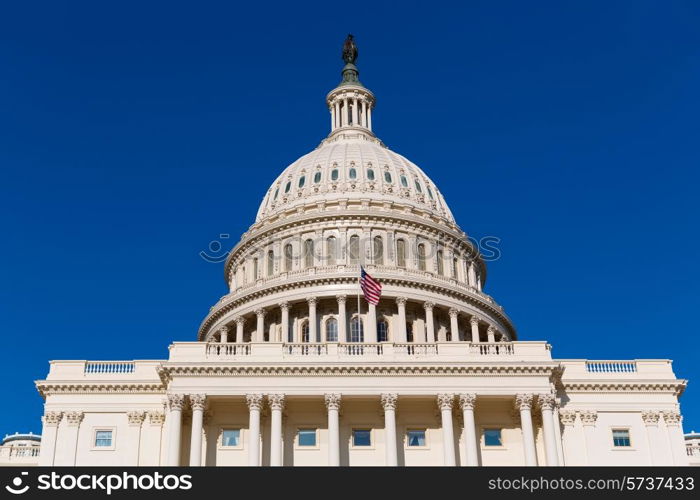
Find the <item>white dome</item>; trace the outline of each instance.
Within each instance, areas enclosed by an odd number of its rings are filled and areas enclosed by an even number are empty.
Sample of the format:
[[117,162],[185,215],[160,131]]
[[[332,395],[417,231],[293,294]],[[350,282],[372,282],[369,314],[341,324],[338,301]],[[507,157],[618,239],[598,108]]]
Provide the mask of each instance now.
[[365,130],[353,129],[326,138],[316,149],[300,158],[287,167],[271,186],[258,210],[256,222],[294,207],[332,198],[359,199],[375,198],[385,202],[393,202],[403,205],[411,205],[454,223],[453,217],[437,187],[418,166],[384,146],[374,135]]

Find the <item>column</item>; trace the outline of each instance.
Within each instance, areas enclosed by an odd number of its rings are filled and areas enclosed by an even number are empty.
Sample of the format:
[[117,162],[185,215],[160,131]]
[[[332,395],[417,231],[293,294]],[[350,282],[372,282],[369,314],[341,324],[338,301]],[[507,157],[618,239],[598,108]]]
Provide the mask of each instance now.
[[476,273],[474,263],[472,260],[469,264],[468,271],[468,285],[473,288],[476,288]]
[[363,99],[362,104],[362,122],[360,125],[364,127],[367,127],[367,101]]
[[434,304],[431,302],[425,302],[424,305],[425,313],[426,335],[426,343],[434,343],[436,339],[435,338],[434,321],[433,312]]
[[[585,444],[577,442],[579,437],[575,427],[577,415],[576,411],[572,410],[559,410],[559,416],[560,420],[564,427],[562,438],[562,449],[564,440],[567,443],[561,463],[568,465],[586,465],[585,453],[580,453],[581,448],[585,448]],[[558,421],[555,425],[559,425]]]
[[328,430],[329,452],[329,466],[339,466],[340,464],[339,412],[341,403],[341,394],[335,393],[331,393],[324,396],[328,415]]
[[372,130],[372,110],[371,106],[368,106],[367,115],[368,126],[367,128],[371,130]]
[[357,126],[359,125],[358,120],[358,105],[357,98],[353,98],[352,115],[352,124],[353,126]]
[[289,342],[289,306],[288,302],[280,302],[281,314],[281,328],[282,332],[280,342]]
[[345,126],[348,125],[348,100],[349,99],[345,98],[343,100],[343,104],[341,116],[341,126]]
[[553,413],[555,402],[555,397],[551,394],[540,394],[538,397],[538,405],[541,409],[544,438],[546,465],[549,466],[559,466],[556,446],[556,440],[554,428]]
[[132,444],[128,451],[132,454],[130,459],[128,465],[133,466],[140,466],[141,432],[141,428],[146,415],[144,411],[127,411],[127,417],[129,429],[129,433],[132,434],[130,441]]
[[227,343],[228,341],[228,335],[229,329],[227,326],[223,326],[219,328],[220,338],[220,342],[223,343]]
[[340,127],[340,107],[339,100],[336,100],[334,104],[334,108],[335,112],[334,116],[335,122],[333,129]]
[[249,466],[260,466],[260,418],[263,401],[263,394],[246,394],[246,402],[249,409],[249,435],[248,445],[249,449],[248,456],[248,462]]
[[681,422],[682,418],[680,414],[677,410],[672,411],[664,411],[663,414],[664,421],[666,425],[674,465],[679,466],[687,466],[689,462],[687,454],[684,436],[682,431]]
[[189,462],[190,466],[202,466],[202,443],[203,423],[204,411],[206,403],[206,394],[191,394],[189,397],[192,410],[192,423],[191,430],[190,453],[190,457]]
[[660,440],[659,424],[661,413],[658,411],[642,411],[641,416],[646,428],[647,437],[650,453],[650,461],[651,465],[664,465],[664,458],[671,458],[664,455],[668,455],[660,452],[662,449],[666,448],[661,438]]
[[531,411],[531,407],[533,398],[533,394],[517,394],[515,400],[516,409],[520,411],[521,426],[523,438],[523,442],[525,461],[525,465],[530,466],[537,466],[537,460],[532,420]]
[[184,395],[180,394],[170,394],[167,396],[168,414],[167,418],[168,438],[168,451],[165,465],[170,466],[176,466],[180,465],[181,425],[182,427],[182,412],[184,404]]
[[399,343],[407,343],[406,320],[406,313],[405,306],[407,299],[404,297],[397,297],[396,301],[398,308],[398,325],[396,337],[394,342]]
[[444,466],[456,466],[456,459],[454,441],[454,434],[452,418],[452,411],[454,395],[452,394],[438,394],[437,399],[438,407],[441,413],[441,422],[443,434]]
[[335,126],[334,105],[331,105],[329,111],[330,111],[331,123],[331,131],[334,130]]
[[398,466],[397,438],[396,425],[396,407],[398,396],[397,394],[381,394],[381,403],[384,410],[385,428],[385,436],[386,466]]
[[495,329],[494,327],[490,325],[487,330],[487,342],[492,343],[496,342],[495,341]]
[[264,319],[266,312],[264,308],[260,308],[255,311],[255,313],[257,316],[257,325],[255,335],[255,342],[259,342],[259,343],[264,341]]
[[471,328],[471,339],[472,343],[479,343],[480,340],[479,335],[479,327],[478,329],[479,322],[479,318],[475,316],[472,316],[470,320]]
[[317,313],[316,315],[317,297],[309,297],[307,299],[309,315],[309,342],[317,342]]
[[67,448],[67,453],[64,457],[66,462],[56,465],[68,465],[73,466],[77,465],[76,460],[78,437],[79,437],[80,425],[84,417],[84,412],[80,411],[73,411],[65,413],[67,424],[66,432],[69,436],[65,442],[70,443],[69,448]]
[[553,423],[555,434],[557,453],[558,462],[560,466],[565,466],[564,456],[562,435],[560,421],[560,416],[559,412],[560,408],[560,404],[557,400],[555,403],[553,413]]
[[591,410],[583,410],[579,414],[584,431],[585,448],[588,465],[596,465],[595,461],[595,457],[591,450],[595,449],[595,439],[593,434],[594,432],[597,419],[597,411]]
[[244,332],[243,331],[245,320],[242,316],[238,316],[235,318],[236,326],[236,337],[235,342],[238,343],[243,343]]
[[465,465],[470,466],[478,466],[478,443],[476,433],[474,413],[474,409],[476,401],[476,394],[461,394],[459,400],[463,415],[464,429],[464,442],[466,462]]
[[347,297],[344,295],[338,295],[336,297],[338,304],[338,342],[342,343],[347,342],[347,322],[346,305],[346,301]]
[[58,427],[63,417],[63,413],[56,411],[46,411],[43,417],[43,424],[39,462],[39,466],[53,466],[54,462],[57,436],[58,434]]
[[451,339],[453,342],[459,341],[458,318],[458,310],[455,308],[449,308],[450,325]]
[[377,324],[376,305],[370,303],[368,306],[367,320],[366,337],[365,342],[370,343],[377,343]]
[[283,452],[282,419],[285,402],[285,394],[269,394],[268,399],[271,411],[270,466],[283,466]]

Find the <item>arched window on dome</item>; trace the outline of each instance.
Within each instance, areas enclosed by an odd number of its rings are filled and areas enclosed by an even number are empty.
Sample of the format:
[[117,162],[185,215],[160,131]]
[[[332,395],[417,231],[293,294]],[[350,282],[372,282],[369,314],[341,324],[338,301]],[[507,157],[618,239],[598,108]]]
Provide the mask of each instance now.
[[273,201],[277,200],[279,192],[279,187],[277,187],[274,194]]
[[337,244],[335,236],[329,236],[326,240],[326,255],[327,265],[336,265],[337,261]]
[[425,244],[419,244],[417,248],[418,265],[418,269],[422,271],[426,270],[425,248]]
[[349,256],[350,264],[358,264],[360,261],[360,239],[358,235],[354,235],[350,237],[349,244],[348,254]]
[[299,178],[298,185],[299,188],[303,188],[305,184],[305,176],[302,176]]
[[422,193],[422,187],[419,181],[416,178],[415,182],[415,186],[418,193]]
[[331,180],[333,181],[337,181],[338,179],[339,174],[338,173],[338,169],[333,169],[331,172]]
[[284,189],[285,194],[290,192],[291,186],[291,181],[288,181],[285,187],[285,191]]
[[317,171],[314,175],[314,183],[318,184],[321,180],[322,175],[321,172],[322,171]]
[[391,174],[389,171],[385,171],[384,176],[385,182],[390,183],[392,183],[393,182]]
[[258,258],[254,258],[253,261],[253,272],[252,277],[253,281],[256,281],[258,278]]
[[314,243],[312,239],[307,239],[304,244],[304,264],[306,268],[313,267],[314,263]]
[[292,246],[289,242],[284,248],[284,269],[288,272],[292,270],[293,260],[293,251]]
[[437,263],[437,273],[440,275],[444,275],[444,255],[442,250],[438,250],[436,257]]
[[400,178],[401,185],[404,187],[408,187],[408,181],[405,175],[401,175]]
[[267,276],[269,277],[273,275],[274,271],[274,252],[273,250],[269,250],[267,254]]
[[453,257],[452,262],[452,277],[456,280],[460,279],[459,278],[459,264],[458,266],[459,261],[457,257]]
[[367,179],[371,181],[374,181],[375,179],[375,174],[373,169],[369,168],[367,171]]
[[349,173],[349,178],[352,179],[356,179],[357,177],[357,170],[354,168],[350,168]]
[[374,259],[373,260],[374,264],[379,265],[384,265],[384,260],[383,241],[381,236],[375,236],[373,240],[373,255]]
[[302,322],[301,327],[301,342],[307,343],[310,342],[309,335],[309,324],[306,320]]
[[397,242],[397,252],[396,259],[397,267],[404,268],[406,267],[406,247],[405,240],[399,239]]
[[364,338],[363,325],[361,320],[356,316],[351,320],[350,337],[349,342],[364,342]]
[[326,342],[338,342],[338,324],[336,318],[330,318],[325,322],[326,330]]
[[430,187],[431,186],[427,186],[427,191],[430,199],[433,200],[434,198],[433,192],[432,191]]
[[388,342],[388,324],[386,320],[382,319],[377,323],[377,338],[378,342]]

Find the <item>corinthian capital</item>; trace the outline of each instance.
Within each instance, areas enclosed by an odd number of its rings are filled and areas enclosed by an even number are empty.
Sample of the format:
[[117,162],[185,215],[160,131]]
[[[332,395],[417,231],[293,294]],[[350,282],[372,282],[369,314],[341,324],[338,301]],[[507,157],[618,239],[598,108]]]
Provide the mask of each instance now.
[[165,414],[163,411],[153,410],[148,412],[148,415],[149,423],[153,425],[161,425],[164,423],[165,419]]
[[597,411],[593,410],[585,410],[580,412],[580,418],[583,425],[588,426],[595,426],[598,416]]
[[555,408],[556,401],[555,397],[551,394],[538,394],[538,405],[541,410],[547,410],[551,411]]
[[144,411],[128,411],[127,414],[128,424],[134,426],[141,425],[144,420],[146,415]]
[[395,299],[398,306],[400,307],[404,307],[407,301],[407,298],[405,297],[398,297]]
[[249,410],[262,410],[263,402],[263,394],[246,394],[246,402]]
[[189,397],[191,406],[193,410],[204,410],[206,405],[206,394],[190,394]]
[[384,410],[395,410],[397,405],[398,395],[395,393],[386,393],[381,395],[381,403]]
[[533,394],[517,394],[515,398],[515,406],[517,410],[531,409],[532,404],[533,400]]
[[576,411],[572,410],[560,410],[559,414],[561,423],[562,423],[566,426],[571,426],[575,425],[576,415]]
[[664,411],[663,414],[664,420],[667,426],[679,426],[681,422],[682,418],[680,412],[673,410],[675,411]]
[[278,410],[283,411],[285,404],[285,394],[268,394],[268,400],[271,410]]
[[435,304],[432,302],[426,301],[423,305],[426,311],[431,310],[434,308]]
[[259,308],[255,310],[255,314],[259,317],[264,317],[266,314],[266,310],[263,308]]
[[47,411],[44,415],[43,420],[45,425],[50,426],[54,426],[58,425],[63,417],[63,412],[57,411]]
[[325,404],[328,410],[340,410],[341,400],[341,394],[335,393],[329,393],[325,395]]
[[641,412],[643,422],[647,425],[654,425],[658,424],[660,417],[660,412],[658,411],[646,410]]
[[471,325],[478,325],[480,321],[478,317],[476,316],[471,316],[470,321]]
[[238,325],[242,325],[245,323],[245,319],[243,316],[239,315],[235,317],[234,318],[234,322]]
[[169,394],[167,397],[167,405],[169,410],[182,410],[184,406],[185,399],[183,394]]
[[461,410],[470,409],[474,409],[476,402],[476,394],[470,393],[459,394],[459,402]]
[[65,414],[68,425],[75,426],[79,425],[82,421],[84,417],[84,413],[81,411],[72,411]]
[[289,309],[289,303],[285,301],[279,304],[281,310],[284,311],[288,311]]
[[314,296],[307,298],[307,302],[309,306],[314,306],[317,304],[318,300],[318,298]]
[[452,318],[457,317],[459,313],[459,310],[455,308],[450,308],[448,312],[448,313],[451,319]]
[[437,405],[440,410],[452,410],[453,404],[454,394],[443,393],[437,395]]

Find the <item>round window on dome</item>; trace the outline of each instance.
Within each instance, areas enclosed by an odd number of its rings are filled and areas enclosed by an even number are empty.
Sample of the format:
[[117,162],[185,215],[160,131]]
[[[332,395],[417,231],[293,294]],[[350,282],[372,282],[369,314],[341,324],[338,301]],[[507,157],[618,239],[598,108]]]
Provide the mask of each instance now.
[[352,179],[356,179],[357,177],[357,172],[355,168],[351,168],[349,171],[349,178]]
[[333,181],[337,181],[338,179],[338,171],[337,169],[333,169],[331,173],[331,180]]
[[299,178],[298,187],[301,188],[304,186],[305,182],[305,176],[303,176]]
[[415,180],[415,186],[418,193],[422,193],[422,188],[418,180]]
[[384,173],[384,177],[386,182],[388,183],[392,183],[392,178],[391,173],[387,171],[387,172]]
[[291,181],[290,181],[286,184],[284,192],[287,193],[290,191],[291,187]]
[[314,178],[314,183],[319,183],[321,180],[321,172],[319,171],[315,173]]
[[404,187],[408,187],[408,181],[405,175],[401,175],[400,178],[401,185]]
[[375,180],[375,175],[373,169],[368,169],[367,172],[367,179],[371,181]]

